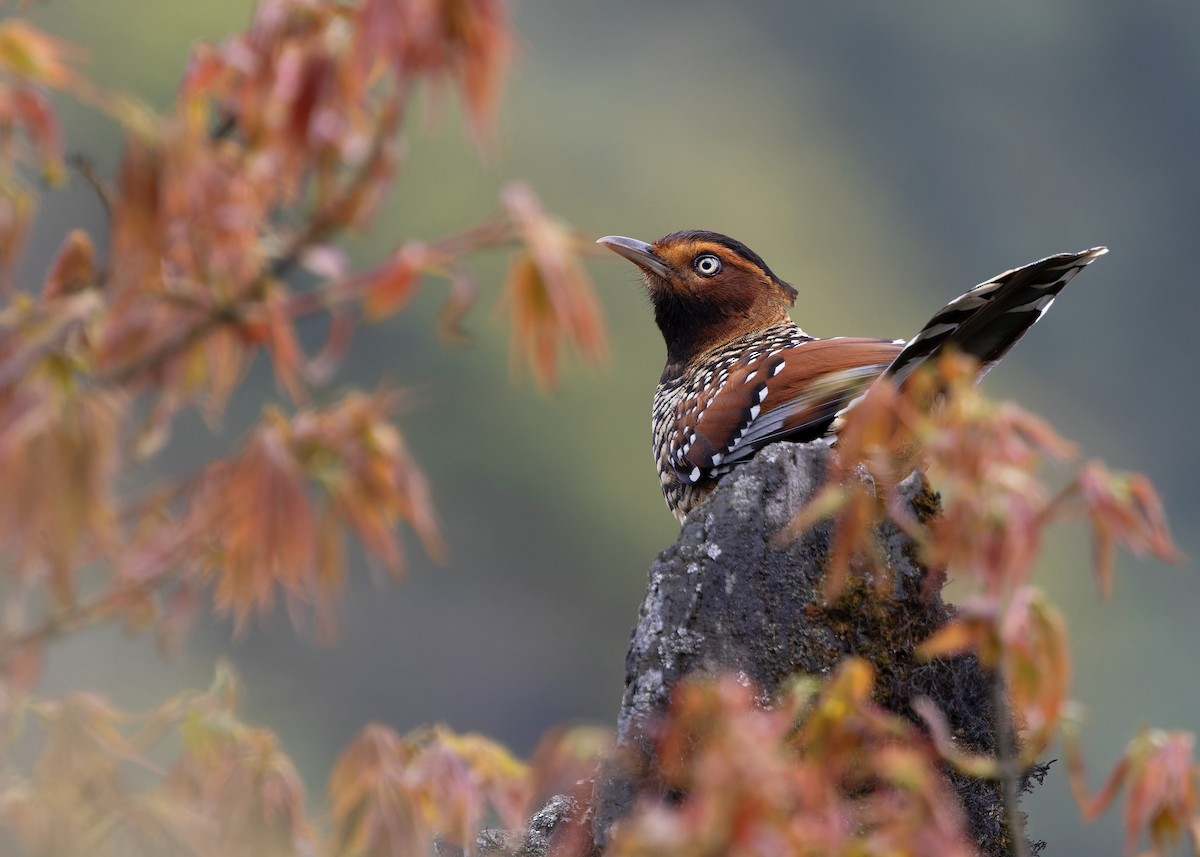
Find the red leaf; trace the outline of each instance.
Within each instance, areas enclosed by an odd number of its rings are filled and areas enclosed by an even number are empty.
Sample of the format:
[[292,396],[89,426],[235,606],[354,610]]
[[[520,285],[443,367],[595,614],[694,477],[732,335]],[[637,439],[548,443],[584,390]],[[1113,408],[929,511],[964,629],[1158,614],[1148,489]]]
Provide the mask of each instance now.
[[363,277],[367,284],[364,289],[365,294],[364,309],[368,318],[377,322],[403,309],[412,298],[420,281],[421,268],[427,263],[427,254],[421,245],[406,245],[394,252],[383,264]]
[[66,42],[48,35],[20,18],[11,18],[0,23],[0,69],[14,76],[56,88],[65,87],[74,80],[74,74],[67,65],[68,56],[79,52]]
[[61,181],[63,173],[61,129],[56,115],[48,99],[31,89],[20,87],[12,92],[13,108],[19,124],[23,126],[40,158],[43,172],[50,184],[57,184]]
[[1077,484],[1092,527],[1097,581],[1104,597],[1110,596],[1113,584],[1113,545],[1119,542],[1138,555],[1149,553],[1167,562],[1179,563],[1183,558],[1172,541],[1162,504],[1149,481],[1141,474],[1114,474],[1098,461],[1090,461],[1081,470],[1077,478]]
[[365,727],[338,759],[331,774],[328,788],[333,826],[332,853],[338,857],[354,857],[371,854],[426,854],[429,836],[420,823],[418,812],[407,794],[405,770],[412,754],[394,731],[384,725],[372,724]]
[[510,263],[506,292],[514,327],[514,349],[523,353],[541,387],[551,387],[556,383],[560,344],[564,339],[573,343],[587,359],[600,363],[608,357],[603,317],[589,281],[580,263],[578,242],[566,226],[546,215],[535,195],[525,185],[513,184],[502,191],[502,202],[520,233],[524,247]]
[[506,3],[498,0],[363,0],[356,17],[356,54],[363,69],[369,69],[378,63],[389,63],[399,81],[407,81],[416,74],[429,75],[435,82],[442,77],[451,77],[462,91],[470,123],[477,136],[485,134],[490,128],[512,51]]
[[37,682],[43,670],[45,654],[45,643],[40,641],[31,641],[17,647],[6,656],[4,662],[4,676],[6,681],[11,684],[12,689],[20,693],[28,692]]
[[1138,838],[1144,835],[1149,837],[1154,853],[1164,854],[1190,831],[1197,808],[1196,773],[1193,757],[1195,739],[1191,733],[1154,731],[1145,732],[1131,746],[1129,752],[1131,763],[1125,812],[1126,850],[1132,853]]
[[94,248],[89,235],[81,229],[73,229],[68,235],[51,266],[43,285],[43,297],[50,299],[75,293],[95,284],[96,276],[94,265]]
[[264,300],[266,310],[270,352],[276,377],[279,382],[287,391],[293,401],[302,401],[305,395],[300,377],[304,356],[296,335],[292,318],[288,308],[286,288],[281,284],[275,283],[267,289]]
[[36,212],[36,203],[33,197],[9,182],[6,187],[0,189],[0,286],[7,290],[11,290],[11,274],[17,263],[26,241]]
[[205,568],[216,580],[214,603],[218,611],[232,613],[237,631],[241,631],[252,612],[268,612],[273,606],[276,585],[302,592],[316,569],[314,513],[305,487],[303,470],[290,449],[291,431],[280,415],[270,414],[242,454],[232,461],[211,465],[203,487],[192,503],[191,524],[195,531],[209,534],[213,540]]

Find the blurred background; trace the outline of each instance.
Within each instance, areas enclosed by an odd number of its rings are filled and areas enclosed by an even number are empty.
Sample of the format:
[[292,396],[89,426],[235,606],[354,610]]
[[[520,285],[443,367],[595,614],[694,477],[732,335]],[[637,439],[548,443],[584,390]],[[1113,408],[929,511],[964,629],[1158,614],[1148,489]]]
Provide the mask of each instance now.
[[[814,335],[910,336],[946,300],[998,272],[1051,253],[1107,244],[1113,251],[1074,282],[1054,310],[985,383],[992,396],[1017,399],[1114,467],[1145,471],[1161,489],[1182,550],[1200,556],[1200,502],[1196,494],[1197,357],[1188,356],[1200,305],[1192,264],[1200,221],[1200,5],[1159,0],[1018,0],[1004,4],[888,3],[516,0],[519,57],[507,92],[497,150],[481,164],[452,110],[408,128],[404,174],[375,232],[350,241],[357,259],[376,259],[403,238],[435,237],[482,220],[508,179],[527,179],[556,212],[590,235],[618,233],[650,240],[678,228],[718,229],[747,242],[801,291],[794,317]],[[662,502],[650,456],[649,404],[664,352],[632,265],[600,254],[590,266],[611,325],[612,360],[606,371],[569,367],[560,392],[542,397],[527,378],[510,379],[508,345],[494,300],[505,269],[500,253],[473,259],[486,298],[468,320],[472,346],[448,350],[430,332],[446,287],[430,281],[411,311],[361,333],[338,382],[371,386],[385,378],[412,391],[401,426],[432,484],[451,554],[444,568],[429,563],[412,542],[407,581],[395,586],[362,566],[346,591],[337,644],[324,647],[294,633],[282,613],[234,642],[229,623],[211,622],[177,661],[162,661],[149,642],[102,630],[53,650],[47,690],[100,690],[124,708],[146,707],[175,689],[208,684],[216,657],[230,658],[248,683],[247,717],[274,725],[316,791],[341,747],[369,720],[405,730],[428,721],[485,732],[526,754],[546,727],[565,721],[614,722],[622,688],[624,653],[651,560],[679,531]],[[1200,730],[1200,687],[1192,659],[1200,641],[1200,585],[1193,562],[1179,569],[1121,558],[1115,602],[1101,603],[1089,575],[1086,535],[1074,528],[1048,546],[1041,581],[1069,616],[1075,656],[1075,695],[1092,710],[1084,736],[1094,786],[1140,725]],[[41,26],[84,45],[97,81],[162,106],[169,103],[191,44],[221,37],[249,21],[250,0],[183,2],[53,0],[27,10]],[[1049,854],[1117,853],[1117,814],[1089,827],[1078,820],[1060,764],[1028,802],[1034,836],[1049,840]],[[173,468],[225,447],[277,390],[260,364],[216,436],[198,420],[182,420],[169,451]],[[77,179],[68,191],[48,197],[26,268],[38,278],[67,227],[105,228],[96,200]],[[115,128],[92,114],[70,108],[66,128],[71,144],[111,169],[119,143]]]

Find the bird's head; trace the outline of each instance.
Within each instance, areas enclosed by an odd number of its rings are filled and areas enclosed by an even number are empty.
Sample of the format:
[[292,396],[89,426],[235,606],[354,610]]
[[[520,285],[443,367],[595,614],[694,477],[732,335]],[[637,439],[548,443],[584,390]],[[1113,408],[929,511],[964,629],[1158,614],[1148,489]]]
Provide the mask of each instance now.
[[777,277],[758,254],[737,240],[709,231],[682,231],[669,234],[652,244],[620,236],[607,236],[597,241],[636,264],[641,270],[655,311],[656,321],[668,346],[668,364],[683,364],[697,354],[740,335],[784,321],[797,293],[794,288]]

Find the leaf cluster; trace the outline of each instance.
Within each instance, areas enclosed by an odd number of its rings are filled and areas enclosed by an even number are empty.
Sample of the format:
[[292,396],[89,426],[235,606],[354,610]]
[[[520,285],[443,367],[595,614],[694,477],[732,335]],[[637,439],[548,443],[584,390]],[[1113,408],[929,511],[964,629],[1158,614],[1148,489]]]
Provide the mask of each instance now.
[[[429,853],[435,841],[473,848],[474,836],[486,820],[517,826],[529,812],[530,800],[567,778],[580,777],[593,763],[595,749],[585,732],[558,731],[540,745],[537,758],[545,760],[538,773],[484,736],[455,733],[444,727],[422,728],[403,736],[380,724],[367,725],[342,753],[331,773],[319,814],[311,812],[304,784],[271,730],[246,724],[236,710],[243,690],[228,667],[221,667],[212,686],[203,693],[188,692],[167,700],[151,713],[137,716],[118,711],[96,695],[77,693],[60,700],[25,704],[20,713],[41,736],[41,750],[29,774],[9,774],[0,787],[0,840],[29,854],[262,855],[324,854],[333,857]],[[579,754],[579,736],[592,756]]]
[[621,855],[782,854],[811,855],[970,855],[963,819],[932,752],[914,725],[872,702],[873,671],[865,661],[850,658],[825,683],[801,679],[768,708],[756,690],[734,677],[685,681],[675,688],[670,713],[659,726],[658,747],[664,784],[684,795],[677,805],[667,806],[645,798],[631,818],[618,824],[610,852]]
[[[402,736],[385,726],[367,726],[334,767],[322,808],[313,813],[298,774],[273,733],[238,718],[236,682],[224,671],[209,691],[170,698],[148,715],[128,715],[94,694],[42,700],[35,693],[47,645],[97,623],[116,622],[176,647],[201,609],[230,615],[237,630],[283,601],[297,620],[312,612],[321,631],[331,631],[350,537],[392,573],[403,569],[402,526],[435,558],[443,549],[428,486],[395,421],[399,392],[330,392],[334,371],[359,325],[392,317],[429,281],[449,284],[439,327],[453,340],[480,293],[464,257],[485,248],[514,248],[503,298],[513,333],[512,355],[544,387],[556,383],[565,347],[594,362],[605,359],[604,321],[580,261],[581,239],[519,182],[506,187],[492,216],[453,235],[404,239],[382,259],[356,264],[335,243],[346,231],[366,228],[403,165],[398,139],[419,88],[457,92],[476,142],[485,146],[514,41],[503,0],[261,0],[246,31],[194,49],[174,104],[162,114],[94,86],[78,68],[78,51],[15,16],[0,22],[0,527],[0,844],[30,854],[422,854],[440,840],[470,850],[483,824],[519,825],[537,801],[556,791],[580,792],[608,738],[591,730],[552,733],[528,767],[488,739],[433,727]],[[1175,560],[1162,508],[1147,480],[1088,462],[1052,491],[1038,470],[1073,449],[1030,413],[985,400],[970,385],[975,369],[952,359],[898,391],[878,384],[845,418],[832,482],[780,539],[832,516],[836,537],[825,587],[833,597],[858,573],[887,584],[871,534],[886,516],[907,530],[932,568],[950,570],[975,588],[955,620],[924,643],[927,658],[973,652],[993,673],[1014,732],[995,758],[963,753],[934,706],[921,706],[926,732],[874,704],[870,668],[850,660],[827,682],[801,682],[771,706],[736,679],[685,682],[658,731],[661,784],[678,798],[671,805],[645,800],[612,841],[616,853],[971,854],[940,766],[1011,782],[1062,734],[1084,816],[1101,813],[1124,788],[1129,849],[1146,839],[1157,854],[1198,830],[1192,735],[1149,730],[1134,739],[1097,795],[1088,794],[1079,749],[1065,621],[1031,579],[1046,528],[1080,518],[1092,529],[1100,593],[1112,592],[1114,546]],[[110,216],[104,236],[69,232],[41,282],[16,282],[17,261],[37,215],[38,181],[62,182],[68,165],[53,101],[61,93],[106,113],[126,134],[115,175],[78,163]],[[156,471],[180,411],[194,407],[215,427],[253,359],[269,360],[280,394],[243,438],[188,477],[164,481]],[[944,493],[941,514],[918,515],[894,501],[893,488],[920,464]],[[310,355],[296,327],[310,317],[324,320],[325,343]]]
[[[336,368],[360,325],[390,319],[430,282],[450,285],[439,325],[447,340],[461,341],[463,318],[480,298],[466,256],[497,247],[514,251],[502,297],[511,318],[514,357],[545,387],[555,382],[566,345],[593,361],[605,357],[604,322],[579,259],[581,240],[518,181],[504,188],[495,213],[450,235],[402,239],[384,258],[359,264],[338,247],[341,235],[368,227],[404,165],[398,138],[422,89],[434,103],[455,92],[479,149],[486,149],[514,41],[504,0],[261,0],[244,32],[194,47],[172,106],[158,114],[129,97],[99,90],[79,67],[81,52],[14,15],[0,24],[0,478],[0,840],[21,853],[355,854],[418,853],[436,839],[468,845],[485,819],[515,824],[543,783],[495,743],[435,727],[406,736],[372,725],[347,749],[329,781],[327,810],[313,817],[299,777],[271,730],[246,725],[235,714],[236,683],[224,672],[208,694],[185,694],[140,717],[122,712],[96,695],[44,700],[35,695],[48,645],[96,624],[117,623],[175,649],[202,611],[231,616],[235,632],[283,602],[294,621],[332,635],[350,538],[395,576],[405,567],[400,531],[407,526],[435,560],[444,552],[430,489],[396,422],[402,391],[335,391]],[[269,362],[280,394],[241,437],[190,475],[162,477],[180,411],[196,408],[219,438],[224,407],[255,359]],[[71,162],[100,199],[109,221],[101,236],[72,229],[39,283],[15,279],[44,185],[65,182]],[[125,140],[114,175],[102,175],[87,159],[67,157],[55,110],[59,95],[93,106],[121,128]],[[546,745],[548,775],[581,779],[573,753]],[[325,342],[310,354],[297,327],[313,318]]]
[[[432,277],[451,283],[440,326],[461,338],[461,318],[479,296],[464,256],[491,247],[516,248],[504,297],[512,318],[513,352],[545,386],[554,383],[565,344],[592,361],[605,357],[601,313],[578,258],[580,241],[519,182],[504,188],[498,210],[484,222],[439,238],[407,241],[361,270],[333,243],[341,234],[367,226],[401,165],[398,137],[418,88],[457,90],[480,146],[485,144],[511,50],[507,11],[500,0],[371,0],[353,5],[331,0],[263,0],[245,32],[194,49],[173,105],[163,115],[93,87],[73,63],[78,52],[16,17],[0,24],[0,217],[10,218],[0,264],[8,285],[0,305],[0,467],[7,489],[0,501],[0,570],[12,583],[0,627],[0,670],[32,680],[43,644],[60,634],[114,619],[176,645],[207,600],[239,630],[282,597],[297,620],[312,608],[321,631],[331,631],[349,534],[392,573],[404,566],[397,528],[407,524],[435,559],[443,550],[428,487],[394,420],[399,392],[335,393],[329,385],[358,325],[391,317]],[[112,179],[85,170],[110,215],[102,243],[80,229],[69,232],[41,284],[11,282],[18,252],[37,208],[31,170],[64,163],[51,96],[57,91],[84,100],[114,119],[126,133],[123,154]],[[268,359],[282,396],[226,454],[180,480],[163,481],[157,468],[181,409],[197,408],[217,432],[224,407],[255,358]],[[326,342],[307,354],[296,325],[322,318]],[[100,570],[103,583],[81,587],[84,569]]]
[[[1112,595],[1115,545],[1168,562],[1180,561],[1156,493],[1143,475],[1115,473],[1094,459],[1077,467],[1063,486],[1053,491],[1042,471],[1046,463],[1070,461],[1076,450],[1040,419],[1013,404],[989,401],[974,385],[977,370],[970,359],[952,354],[899,389],[877,384],[847,416],[837,444],[837,464],[826,487],[780,537],[790,537],[823,518],[834,517],[834,551],[825,587],[832,596],[840,592],[850,574],[865,574],[885,585],[889,577],[872,538],[877,525],[887,518],[909,533],[937,582],[949,571],[969,589],[954,618],[920,645],[926,659],[972,654],[994,675],[995,710],[1011,712],[1013,723],[997,718],[997,756],[980,756],[960,749],[942,713],[927,699],[915,704],[943,760],[966,775],[1003,780],[1009,793],[1009,816],[1016,818],[1015,783],[1059,737],[1066,737],[1074,789],[1085,817],[1092,818],[1111,802],[1121,785],[1128,785],[1126,827],[1130,850],[1147,834],[1156,854],[1185,832],[1193,838],[1198,808],[1194,794],[1199,770],[1192,761],[1191,736],[1149,730],[1133,741],[1098,797],[1088,797],[1076,737],[1081,708],[1071,700],[1071,659],[1066,623],[1057,607],[1031,581],[1046,533],[1052,526],[1081,519],[1089,526],[1094,547],[1093,573],[1100,596]],[[893,488],[918,464],[940,491],[941,508],[936,514],[916,515]]]

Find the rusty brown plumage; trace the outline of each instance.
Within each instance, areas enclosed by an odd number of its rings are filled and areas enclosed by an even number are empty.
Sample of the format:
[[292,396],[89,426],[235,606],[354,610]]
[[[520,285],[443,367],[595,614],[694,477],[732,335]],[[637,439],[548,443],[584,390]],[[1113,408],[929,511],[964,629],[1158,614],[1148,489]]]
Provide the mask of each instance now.
[[902,383],[917,366],[949,347],[978,358],[981,378],[1044,312],[1074,274],[1107,250],[1103,248],[1053,256],[1004,273],[975,287],[940,310],[917,335],[908,341],[844,337],[820,339],[809,336],[787,314],[798,292],[774,273],[757,253],[738,241],[711,231],[674,232],[651,244],[615,235],[598,241],[640,267],[667,347],[667,361],[653,400],[653,436],[656,464],[664,496],[673,514],[681,520],[712,491],[721,477],[770,442],[780,440],[809,441],[835,431],[835,417],[881,377]]

